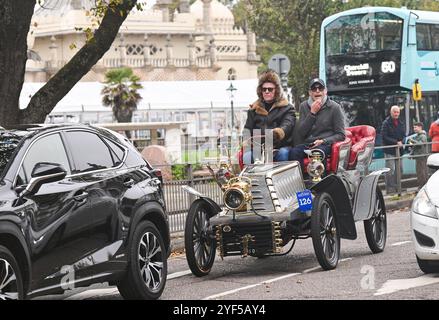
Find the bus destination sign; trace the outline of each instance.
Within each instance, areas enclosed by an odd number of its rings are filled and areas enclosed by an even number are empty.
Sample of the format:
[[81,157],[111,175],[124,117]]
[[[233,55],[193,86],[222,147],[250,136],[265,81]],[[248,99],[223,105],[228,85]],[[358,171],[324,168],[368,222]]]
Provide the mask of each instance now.
[[347,91],[355,89],[372,89],[386,87],[398,87],[400,84],[400,56],[392,52],[382,52],[378,53],[365,55],[339,56],[335,56],[327,57],[327,64],[326,66],[328,91],[332,93],[339,91]]

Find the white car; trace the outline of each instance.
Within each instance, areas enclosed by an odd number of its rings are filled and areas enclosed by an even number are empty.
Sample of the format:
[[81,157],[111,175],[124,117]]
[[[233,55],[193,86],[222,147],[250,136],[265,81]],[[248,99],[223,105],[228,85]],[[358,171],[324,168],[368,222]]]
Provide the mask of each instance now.
[[427,163],[428,167],[437,170],[429,179],[413,200],[411,211],[411,222],[412,234],[415,246],[415,251],[419,267],[425,273],[439,273],[439,187],[439,154],[434,154],[428,157]]

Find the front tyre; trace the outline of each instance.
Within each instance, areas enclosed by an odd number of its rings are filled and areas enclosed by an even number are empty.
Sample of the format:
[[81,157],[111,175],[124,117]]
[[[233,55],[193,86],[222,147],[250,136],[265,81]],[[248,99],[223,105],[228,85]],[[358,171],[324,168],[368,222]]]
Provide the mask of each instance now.
[[117,285],[119,291],[124,299],[139,300],[154,300],[160,297],[164,289],[167,276],[167,254],[163,238],[156,226],[151,221],[143,221],[135,228],[132,240],[128,249],[129,259],[129,264],[127,273],[123,279]]
[[195,276],[201,277],[209,274],[214,263],[216,250],[216,244],[215,240],[211,238],[208,231],[209,223],[209,219],[211,215],[210,209],[207,204],[201,201],[197,201],[192,204],[189,210],[186,220],[185,233],[185,240],[186,258],[190,269]]
[[326,193],[322,193],[315,196],[311,218],[311,234],[315,253],[319,263],[324,270],[330,270],[335,269],[338,263],[340,252],[340,240],[335,218],[335,208],[331,196]]
[[0,246],[0,300],[20,300],[24,298],[23,279],[18,264],[16,260],[10,251],[4,246]]
[[377,186],[376,193],[376,198],[374,210],[372,217],[364,222],[365,233],[367,241],[369,247],[373,253],[379,253],[383,251],[385,247],[387,234],[387,225],[386,212],[384,200],[381,190]]

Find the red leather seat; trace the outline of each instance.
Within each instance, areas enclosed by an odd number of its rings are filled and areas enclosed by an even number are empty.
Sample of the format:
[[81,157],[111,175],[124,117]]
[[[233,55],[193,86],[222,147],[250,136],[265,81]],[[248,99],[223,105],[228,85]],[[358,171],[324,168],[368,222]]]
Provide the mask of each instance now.
[[[337,142],[332,144],[331,149],[331,154],[327,157],[326,168],[326,173],[337,173],[340,167],[347,169],[347,164],[349,156],[349,151],[351,144],[351,140],[348,136],[348,134],[346,134],[345,140]],[[308,158],[304,158],[304,168],[306,172],[307,166],[310,160]]]
[[355,169],[357,165],[358,161],[364,162],[363,165],[369,164],[372,157],[375,142],[376,134],[376,130],[371,126],[363,125],[345,128],[351,136],[352,144],[348,165],[348,169]]

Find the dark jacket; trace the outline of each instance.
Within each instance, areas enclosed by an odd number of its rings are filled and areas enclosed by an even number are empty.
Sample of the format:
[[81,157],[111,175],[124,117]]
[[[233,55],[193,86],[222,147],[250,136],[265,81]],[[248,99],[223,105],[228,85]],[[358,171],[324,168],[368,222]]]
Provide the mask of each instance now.
[[263,103],[259,100],[252,104],[250,109],[248,111],[246,125],[243,127],[249,130],[252,135],[254,129],[260,129],[263,136],[266,129],[273,129],[276,131],[276,135],[281,139],[274,139],[274,147],[279,148],[285,146],[292,146],[292,134],[296,119],[293,106],[289,104],[287,100],[283,98],[277,102],[275,102],[269,111],[266,110]]
[[[398,126],[395,126],[391,117],[389,116],[382,122],[381,133],[382,137],[383,145],[397,145],[397,141],[402,141],[405,137],[405,124],[398,118]],[[396,148],[385,148],[384,153],[391,155],[396,155]],[[403,148],[400,148],[400,154],[403,155]]]
[[428,146],[426,145],[427,141],[427,137],[426,132],[423,130],[419,132],[419,133],[411,135],[408,139],[407,143],[412,144],[411,151],[410,153],[413,155],[424,155],[428,153]]
[[340,105],[328,98],[325,104],[324,104],[316,115],[311,114],[310,110],[310,106],[307,101],[302,102],[299,107],[299,119],[296,130],[296,135],[295,144],[308,144],[313,142],[318,139],[324,139],[326,144],[330,145],[331,144],[338,141],[343,141],[345,138],[345,130],[344,115]]

